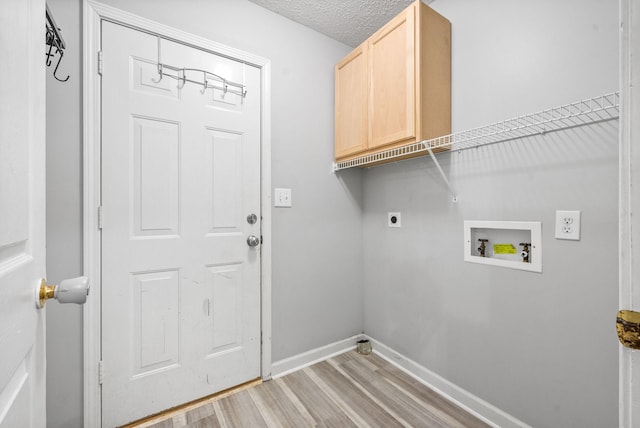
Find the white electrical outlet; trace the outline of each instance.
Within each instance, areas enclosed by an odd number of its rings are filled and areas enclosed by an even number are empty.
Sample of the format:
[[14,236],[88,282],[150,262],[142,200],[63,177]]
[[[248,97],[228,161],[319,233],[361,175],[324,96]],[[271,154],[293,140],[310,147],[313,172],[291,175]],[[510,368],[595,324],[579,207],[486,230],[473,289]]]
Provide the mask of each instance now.
[[274,207],[292,207],[292,198],[291,189],[285,188],[274,188]]
[[399,212],[389,212],[388,215],[388,227],[392,227],[399,228],[401,227],[401,213]]
[[580,240],[580,217],[581,211],[556,211],[555,235],[556,239],[575,240]]

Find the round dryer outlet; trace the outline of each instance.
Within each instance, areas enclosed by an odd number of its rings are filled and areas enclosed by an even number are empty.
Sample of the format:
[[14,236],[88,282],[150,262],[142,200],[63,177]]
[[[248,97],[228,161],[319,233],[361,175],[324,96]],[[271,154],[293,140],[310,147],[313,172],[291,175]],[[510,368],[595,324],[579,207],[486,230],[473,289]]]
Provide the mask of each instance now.
[[400,228],[401,226],[401,213],[399,212],[389,212],[388,215],[388,227],[393,227]]

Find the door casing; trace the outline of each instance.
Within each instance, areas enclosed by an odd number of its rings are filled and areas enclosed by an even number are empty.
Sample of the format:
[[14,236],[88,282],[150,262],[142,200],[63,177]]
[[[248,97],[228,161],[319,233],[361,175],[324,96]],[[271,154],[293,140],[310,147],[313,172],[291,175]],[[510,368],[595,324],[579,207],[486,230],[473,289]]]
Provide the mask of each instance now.
[[[640,211],[640,199],[637,192],[640,181],[638,174],[640,170],[640,152],[637,148],[637,141],[640,135],[640,121],[636,120],[640,105],[640,98],[634,88],[640,80],[640,51],[635,43],[640,39],[640,9],[634,0],[620,0],[619,7],[621,29],[620,34],[620,80],[621,104],[620,108],[619,161],[619,309],[640,311],[640,283],[638,282],[640,262],[640,254],[637,249],[637,244],[640,240],[640,222],[636,216]],[[619,427],[631,428],[640,426],[640,405],[638,399],[640,392],[640,386],[636,380],[640,367],[640,355],[637,351],[631,350],[619,345]],[[612,323],[616,315],[612,314]]]
[[271,379],[271,194],[271,63],[268,59],[235,49],[103,4],[92,0],[83,0],[84,19],[83,24],[84,55],[83,74],[83,103],[84,107],[83,152],[83,261],[85,275],[89,275],[92,285],[91,296],[83,308],[84,398],[84,426],[101,426],[101,411],[100,368],[101,346],[101,261],[101,236],[99,226],[99,216],[101,179],[100,175],[101,109],[99,65],[98,57],[101,44],[101,21],[106,20],[138,30],[160,36],[256,66],[261,69],[261,199],[262,221],[261,270],[261,376],[263,380]]

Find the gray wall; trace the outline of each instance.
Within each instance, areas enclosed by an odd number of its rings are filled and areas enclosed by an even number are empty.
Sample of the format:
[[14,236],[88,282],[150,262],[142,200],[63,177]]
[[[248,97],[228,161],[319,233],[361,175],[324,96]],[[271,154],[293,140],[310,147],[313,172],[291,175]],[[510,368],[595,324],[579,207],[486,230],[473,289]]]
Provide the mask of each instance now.
[[[617,345],[611,320],[617,309],[617,123],[606,123],[438,157],[458,192],[461,201],[453,205],[434,165],[426,158],[359,171],[330,174],[333,134],[333,63],[351,49],[242,0],[172,2],[110,0],[106,3],[272,60],[272,186],[293,188],[293,209],[273,209],[273,361],[356,334],[363,329],[372,336],[510,414],[536,427],[582,426],[587,427],[616,426],[617,414]],[[617,2],[613,0],[541,0],[536,2],[437,0],[431,5],[453,23],[453,129],[462,130],[617,89]],[[72,75],[65,85],[48,79],[47,132],[48,275],[51,282],[82,273],[80,0],[48,0],[70,46],[61,70]],[[48,304],[48,427],[82,426],[82,368],[81,313],[76,307]],[[543,274],[531,273],[462,262],[462,224],[465,219],[506,220],[538,220],[543,222]],[[555,209],[582,210],[582,241],[556,241],[552,235]],[[402,211],[402,229],[386,229],[386,211]]]
[[[272,344],[272,360],[276,361],[362,332],[361,177],[357,171],[337,176],[330,172],[333,153],[333,66],[350,48],[244,0],[135,1],[111,0],[104,3],[272,60],[272,186],[293,188],[293,207],[289,209],[273,209]],[[81,48],[77,43],[81,25],[80,0],[50,0],[49,4],[65,36],[72,40],[65,56],[67,67],[62,70],[73,74],[67,84],[50,83],[48,93],[48,268],[50,279],[55,280],[80,274],[82,265],[81,176],[81,75],[79,67]],[[48,419],[50,428],[82,426],[82,373],[81,314],[76,307],[53,305],[48,308]]]
[[[617,306],[617,122],[609,122],[485,147],[437,156],[460,198],[455,205],[431,160],[424,158],[368,169],[364,174],[364,276],[365,332],[440,375],[534,427],[617,427],[617,342],[613,325]],[[616,0],[542,0],[537,2],[437,0],[431,6],[450,19],[453,26],[453,125],[456,132],[618,89],[618,5]],[[542,222],[543,274],[463,262],[463,220],[517,220]],[[554,210],[582,210],[582,238],[579,242],[554,239]],[[386,228],[387,211],[402,211],[402,229]]]
[[[47,72],[47,126],[47,190],[46,195],[47,219],[47,280],[55,284],[64,279],[83,275],[82,256],[82,127],[81,104],[82,100],[81,25],[81,2],[65,0],[46,0],[60,28],[68,48],[58,70],[58,77],[71,76],[67,82],[61,83],[53,79],[54,62]],[[82,378],[82,307],[75,305],[61,305],[56,301],[51,301],[46,304],[47,319],[47,426],[52,427],[81,427],[83,413]]]

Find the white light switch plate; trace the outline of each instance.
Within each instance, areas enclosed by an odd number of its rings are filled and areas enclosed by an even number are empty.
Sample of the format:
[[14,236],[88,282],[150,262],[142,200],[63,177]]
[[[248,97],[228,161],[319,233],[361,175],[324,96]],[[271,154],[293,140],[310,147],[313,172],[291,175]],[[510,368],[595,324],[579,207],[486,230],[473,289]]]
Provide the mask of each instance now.
[[580,219],[581,215],[581,211],[556,211],[555,235],[556,239],[573,240],[580,240],[580,231],[581,223]]
[[274,188],[274,207],[292,207],[292,194],[291,189],[285,188]]

